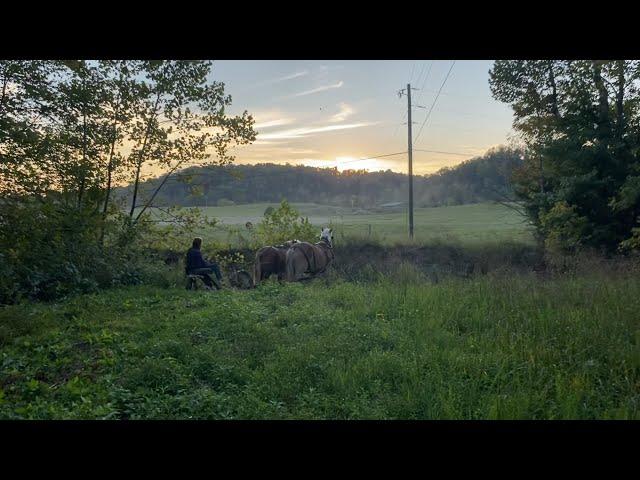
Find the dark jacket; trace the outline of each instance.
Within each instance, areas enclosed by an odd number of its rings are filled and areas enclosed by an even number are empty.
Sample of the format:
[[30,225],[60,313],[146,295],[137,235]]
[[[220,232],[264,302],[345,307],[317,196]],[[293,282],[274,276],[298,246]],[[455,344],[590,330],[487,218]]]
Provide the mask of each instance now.
[[192,271],[199,268],[205,268],[209,266],[205,260],[203,259],[201,251],[192,247],[188,251],[186,257],[186,273],[188,274]]

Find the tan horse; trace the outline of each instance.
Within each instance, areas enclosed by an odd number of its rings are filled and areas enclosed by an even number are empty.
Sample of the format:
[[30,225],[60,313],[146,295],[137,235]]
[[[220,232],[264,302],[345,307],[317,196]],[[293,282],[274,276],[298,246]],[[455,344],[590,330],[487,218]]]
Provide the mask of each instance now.
[[300,242],[293,245],[287,250],[286,257],[286,275],[287,281],[298,281],[305,272],[311,276],[324,272],[334,258],[332,242],[333,237],[331,228],[323,228],[320,238],[320,242],[313,244],[306,242]]
[[284,279],[286,272],[286,252],[292,245],[298,242],[297,240],[291,240],[282,245],[274,246],[265,246],[258,250],[255,257],[253,282],[256,287],[260,281],[268,279],[271,275],[276,274],[280,282]]

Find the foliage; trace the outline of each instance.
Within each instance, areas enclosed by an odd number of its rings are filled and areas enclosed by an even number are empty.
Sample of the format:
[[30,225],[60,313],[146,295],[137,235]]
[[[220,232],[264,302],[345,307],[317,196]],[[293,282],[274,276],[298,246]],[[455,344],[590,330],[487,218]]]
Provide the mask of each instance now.
[[[157,205],[183,204],[195,206],[216,205],[223,206],[228,201],[243,204],[262,202],[279,202],[283,199],[293,202],[309,202],[357,208],[373,208],[381,204],[392,202],[406,202],[407,192],[407,175],[390,171],[374,172],[348,170],[341,172],[333,169],[271,164],[201,167],[189,167],[179,173],[190,182],[169,181],[157,197]],[[462,204],[504,199],[512,194],[511,171],[522,164],[521,151],[514,147],[500,147],[489,151],[484,155],[464,162],[452,168],[445,168],[434,174],[414,177],[414,193],[416,206],[427,207]],[[150,179],[139,186],[143,191],[152,192],[160,183],[162,179]],[[202,196],[193,197],[190,190],[192,185],[199,185],[202,189]],[[120,195],[130,195],[131,186],[119,190]]]
[[0,309],[0,419],[640,419],[638,351],[640,284],[636,271],[614,277],[595,270],[584,276],[541,281],[528,276],[490,277],[425,284],[406,265],[401,268],[403,283],[397,285],[394,277],[381,277],[378,283],[361,284],[344,282],[278,285],[270,282],[250,291],[189,292],[179,288],[126,287],[72,298],[56,304],[27,304]]
[[282,200],[278,208],[274,209],[270,212],[266,211],[263,219],[258,225],[255,230],[255,238],[258,244],[265,245],[274,245],[281,244],[289,240],[296,239],[302,241],[313,242],[317,240],[318,236],[317,228],[310,224],[309,219],[305,217],[301,217],[298,211],[289,204],[286,200]]
[[[146,212],[173,173],[188,162],[203,165],[225,165],[234,160],[228,149],[235,144],[245,144],[254,140],[253,119],[246,111],[235,117],[224,113],[231,102],[222,83],[211,80],[212,61],[84,61],[2,61],[0,65],[0,245],[3,255],[0,261],[0,270],[8,276],[0,282],[0,303],[18,301],[21,297],[52,299],[80,291],[87,292],[103,286],[140,282],[152,261],[144,252],[147,247],[168,248],[177,236],[214,224],[194,211],[167,210],[172,225],[158,234]],[[166,172],[153,192],[137,192],[143,166]],[[130,199],[111,195],[115,185],[134,180]],[[127,216],[122,214],[124,203],[131,205]]]
[[[623,60],[573,60],[567,61],[545,60],[496,61],[490,73],[490,85],[495,98],[512,106],[514,113],[514,127],[521,135],[528,149],[525,164],[515,178],[515,191],[524,202],[529,217],[543,235],[569,249],[575,248],[576,243],[612,251],[619,247],[632,245],[633,231],[639,226],[640,200],[638,177],[640,162],[638,155],[640,147],[640,108],[638,85],[640,78],[640,62]],[[572,212],[570,226],[550,219],[558,217],[559,209]]]
[[577,210],[575,206],[570,206],[564,201],[556,203],[548,212],[541,212],[540,224],[541,228],[545,234],[546,243],[548,247],[559,249],[569,249],[574,251],[582,244],[588,241],[588,236],[585,234],[588,226],[588,221],[585,217],[577,215]]
[[146,225],[146,232],[143,238],[144,244],[155,250],[185,250],[185,244],[189,245],[192,239],[196,236],[201,236],[201,232],[205,229],[215,228],[218,223],[217,219],[208,217],[198,208],[184,208],[177,206],[159,209],[152,220],[151,215],[144,217],[141,223]]

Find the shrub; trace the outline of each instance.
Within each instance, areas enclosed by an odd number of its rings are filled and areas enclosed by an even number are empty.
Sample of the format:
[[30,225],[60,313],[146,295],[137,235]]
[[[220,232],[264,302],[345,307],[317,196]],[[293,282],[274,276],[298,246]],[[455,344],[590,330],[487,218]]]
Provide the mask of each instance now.
[[263,219],[255,230],[255,239],[257,244],[268,245],[279,244],[289,240],[297,239],[301,241],[314,241],[317,237],[318,233],[306,217],[301,217],[298,211],[294,208],[284,199],[280,204],[278,208],[271,211],[267,208]]

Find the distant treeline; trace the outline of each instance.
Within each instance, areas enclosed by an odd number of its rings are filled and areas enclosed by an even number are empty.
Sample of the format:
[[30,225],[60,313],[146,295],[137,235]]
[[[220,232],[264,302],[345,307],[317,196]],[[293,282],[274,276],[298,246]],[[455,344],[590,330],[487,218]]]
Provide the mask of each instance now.
[[[340,172],[336,169],[274,164],[238,165],[188,168],[169,178],[155,200],[154,205],[174,205],[207,206],[269,202],[278,202],[283,199],[293,202],[308,202],[365,208],[370,208],[392,202],[403,202],[407,201],[408,183],[407,175],[390,171],[370,172],[363,170],[349,170]],[[444,168],[434,174],[414,177],[415,205],[423,207],[464,204],[494,200],[504,200],[512,196],[510,180],[513,170],[522,165],[522,151],[513,148],[499,147],[488,151],[485,155],[468,160],[452,168]],[[143,192],[153,192],[163,177],[150,179],[142,185]],[[125,195],[129,188],[121,188],[118,194]]]

